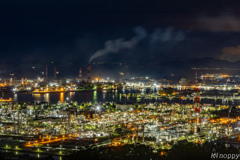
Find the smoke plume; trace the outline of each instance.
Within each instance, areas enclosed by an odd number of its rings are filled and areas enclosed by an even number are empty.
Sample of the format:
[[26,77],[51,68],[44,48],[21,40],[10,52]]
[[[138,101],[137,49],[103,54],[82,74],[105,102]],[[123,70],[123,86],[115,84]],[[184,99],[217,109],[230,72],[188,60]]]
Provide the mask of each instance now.
[[122,38],[114,40],[109,40],[105,42],[105,48],[103,49],[98,50],[93,54],[89,60],[89,63],[94,59],[101,56],[105,55],[109,53],[117,53],[121,50],[126,49],[130,49],[134,47],[135,45],[139,43],[139,41],[147,36],[146,31],[141,27],[136,27],[134,30],[136,36],[132,37],[130,40],[126,41]]
[[162,42],[169,42],[167,41],[176,42],[183,41],[185,39],[185,35],[184,33],[180,31],[174,30],[175,29],[171,27],[167,27],[169,28],[163,29],[156,28],[155,30],[151,35],[151,44]]

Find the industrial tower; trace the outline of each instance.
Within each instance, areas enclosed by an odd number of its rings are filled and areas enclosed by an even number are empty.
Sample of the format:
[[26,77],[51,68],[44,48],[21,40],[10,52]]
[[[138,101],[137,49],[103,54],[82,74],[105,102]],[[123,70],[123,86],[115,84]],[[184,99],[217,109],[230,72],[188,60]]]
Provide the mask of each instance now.
[[48,78],[48,69],[46,64],[46,72],[45,70],[46,74],[46,81]]
[[199,88],[195,88],[195,101],[194,112],[195,114],[194,115],[196,119],[194,128],[194,132],[196,135],[197,131],[198,126],[200,128],[199,120],[200,114],[200,109],[201,111],[200,106],[200,92]]
[[54,69],[54,79],[56,79],[56,73],[57,75],[56,66]]
[[197,71],[196,70],[195,79],[195,83],[197,86],[198,80],[197,75]]
[[82,82],[82,69],[80,67],[79,72],[79,82]]
[[91,82],[91,76],[90,75],[91,71],[91,67],[89,62],[88,66],[87,70],[88,70],[87,83],[90,84]]

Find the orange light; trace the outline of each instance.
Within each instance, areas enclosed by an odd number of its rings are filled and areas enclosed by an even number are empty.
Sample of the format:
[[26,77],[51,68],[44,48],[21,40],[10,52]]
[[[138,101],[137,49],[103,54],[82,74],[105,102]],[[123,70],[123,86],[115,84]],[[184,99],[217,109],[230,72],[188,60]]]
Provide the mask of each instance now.
[[221,75],[221,77],[228,77],[228,75]]

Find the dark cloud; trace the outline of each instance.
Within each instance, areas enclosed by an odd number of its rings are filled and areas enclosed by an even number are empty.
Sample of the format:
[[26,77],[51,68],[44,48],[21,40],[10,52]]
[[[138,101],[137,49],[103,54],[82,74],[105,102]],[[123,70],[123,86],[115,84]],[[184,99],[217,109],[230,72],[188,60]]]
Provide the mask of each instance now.
[[235,62],[233,61],[238,61],[240,58],[240,45],[239,45],[235,47],[225,47],[222,49],[223,55],[222,53],[221,59],[223,59],[231,61]]
[[223,14],[216,16],[201,16],[198,18],[197,19],[195,27],[198,29],[212,31],[225,31],[236,32],[240,32],[240,17],[237,17],[239,16],[233,14],[229,14],[223,13]]

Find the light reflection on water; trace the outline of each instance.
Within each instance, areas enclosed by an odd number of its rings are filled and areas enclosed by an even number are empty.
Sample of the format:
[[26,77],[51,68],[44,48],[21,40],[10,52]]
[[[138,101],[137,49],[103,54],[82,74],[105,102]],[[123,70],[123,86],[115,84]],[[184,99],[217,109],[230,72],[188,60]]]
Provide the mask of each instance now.
[[[151,103],[155,102],[162,103],[160,102],[173,103],[181,103],[181,101],[182,100],[173,98],[172,100],[165,98],[152,98],[150,99],[125,97],[120,95],[131,93],[139,93],[142,95],[147,94],[151,91],[149,90],[141,89],[139,90],[125,90],[121,91],[121,90],[99,91],[87,91],[77,92],[59,93],[37,94],[7,94],[6,93],[5,98],[12,98],[14,102],[15,101],[34,102],[43,102],[56,103],[60,101],[61,102],[71,102],[71,101],[80,103],[85,102],[138,102],[142,102]],[[201,99],[201,103],[223,104],[234,105],[240,105],[240,100],[228,101],[205,99]],[[184,105],[188,103],[193,105],[194,101],[193,99],[188,99],[190,100],[183,100]],[[158,91],[156,90],[152,90],[151,93],[155,93]]]
[[60,93],[60,98],[59,100],[62,104],[64,101],[64,93]]

